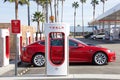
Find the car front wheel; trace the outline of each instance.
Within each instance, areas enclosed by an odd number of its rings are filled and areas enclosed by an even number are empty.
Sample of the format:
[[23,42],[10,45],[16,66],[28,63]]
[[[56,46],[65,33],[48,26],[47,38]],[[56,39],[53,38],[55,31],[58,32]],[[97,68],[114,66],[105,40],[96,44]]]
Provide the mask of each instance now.
[[98,65],[103,65],[107,64],[108,60],[106,59],[108,59],[105,53],[101,52],[97,52],[94,56],[93,58],[93,62]]
[[40,67],[44,66],[45,62],[45,56],[42,54],[37,54],[33,57],[32,61],[33,65],[39,67]]

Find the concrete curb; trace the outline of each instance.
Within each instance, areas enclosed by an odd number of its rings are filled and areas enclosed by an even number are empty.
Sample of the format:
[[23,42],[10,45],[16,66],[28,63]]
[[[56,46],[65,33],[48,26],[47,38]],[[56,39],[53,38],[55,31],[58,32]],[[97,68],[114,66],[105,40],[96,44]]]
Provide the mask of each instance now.
[[10,65],[4,67],[0,67],[0,76],[5,73],[13,69],[14,69],[14,64],[10,64]]
[[7,79],[12,80],[19,80],[17,79],[26,80],[30,80],[28,79],[32,80],[30,79],[35,80],[36,79],[43,80],[47,80],[45,79],[50,80],[64,80],[66,79],[69,80],[67,79],[72,80],[78,79],[76,80],[80,79],[78,80],[82,79],[80,80],[85,79],[83,80],[87,79],[87,80],[91,79],[94,80],[92,79],[97,80],[97,79],[101,80],[99,79],[104,80],[120,80],[120,74],[70,74],[67,76],[54,76],[56,77],[52,76],[41,75],[43,74],[39,75],[41,74],[33,74],[35,75],[31,74],[33,75],[29,74],[27,75],[25,75],[21,77],[17,77],[13,76],[14,77],[0,77],[0,80],[4,80],[2,79],[7,80]]

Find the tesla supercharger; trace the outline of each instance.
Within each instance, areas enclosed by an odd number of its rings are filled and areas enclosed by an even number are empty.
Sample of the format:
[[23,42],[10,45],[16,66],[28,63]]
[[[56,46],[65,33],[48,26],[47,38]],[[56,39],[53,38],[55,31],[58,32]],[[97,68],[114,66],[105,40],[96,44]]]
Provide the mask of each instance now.
[[33,42],[37,41],[36,40],[36,34],[34,32],[33,37]]
[[26,45],[29,45],[31,42],[31,37],[30,32],[26,32]]
[[20,62],[20,57],[22,49],[22,34],[20,33],[21,34],[17,34],[17,44],[18,42],[17,46],[19,51],[18,50],[19,59],[18,59]]
[[44,34],[42,32],[41,37],[41,39],[44,40]]
[[9,59],[10,53],[10,49],[9,36],[9,30],[7,29],[0,29],[0,66],[3,67],[1,66],[5,66],[9,65]]
[[[68,75],[69,57],[69,44],[68,46],[69,40],[68,41],[69,33],[69,25],[68,25],[64,23],[46,23],[45,26],[45,45],[46,45],[45,47],[46,51],[45,49],[46,53],[45,51],[46,55],[46,74],[49,75]],[[59,38],[58,39],[58,40],[55,39]]]

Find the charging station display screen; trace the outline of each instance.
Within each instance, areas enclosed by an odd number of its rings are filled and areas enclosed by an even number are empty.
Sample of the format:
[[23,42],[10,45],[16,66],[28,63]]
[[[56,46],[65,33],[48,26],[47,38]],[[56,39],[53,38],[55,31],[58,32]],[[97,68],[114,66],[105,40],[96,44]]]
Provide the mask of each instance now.
[[57,65],[57,66],[62,64],[64,61],[65,57],[65,53],[64,46],[65,46],[64,39],[65,41],[64,35],[65,37],[64,33],[60,33],[59,31],[59,33],[55,32],[51,32],[49,35],[50,42],[49,43],[50,47],[49,45],[49,58],[52,64]]

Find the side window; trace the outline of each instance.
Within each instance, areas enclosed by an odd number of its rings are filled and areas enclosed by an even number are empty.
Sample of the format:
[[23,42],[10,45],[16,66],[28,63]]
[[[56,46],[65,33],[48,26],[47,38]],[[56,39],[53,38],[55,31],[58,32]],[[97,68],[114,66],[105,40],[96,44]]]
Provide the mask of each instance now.
[[51,45],[56,46],[62,46],[63,44],[63,40],[51,40]]
[[77,46],[79,45],[75,42],[71,40],[69,40],[69,46]]

